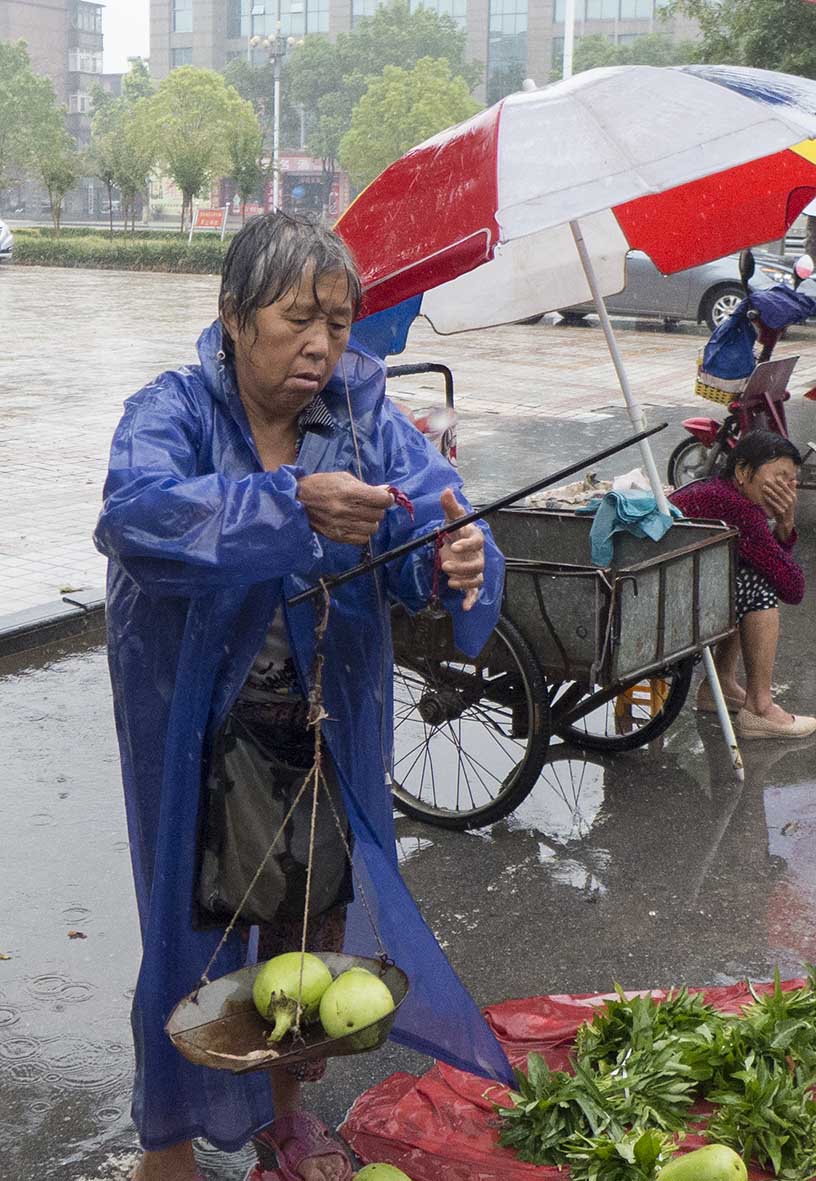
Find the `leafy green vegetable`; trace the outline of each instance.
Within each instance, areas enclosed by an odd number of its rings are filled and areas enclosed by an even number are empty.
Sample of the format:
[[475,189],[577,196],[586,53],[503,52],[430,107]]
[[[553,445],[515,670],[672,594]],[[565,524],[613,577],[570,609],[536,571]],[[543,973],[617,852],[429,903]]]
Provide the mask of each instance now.
[[747,1160],[753,1157],[763,1166],[772,1168],[776,1176],[791,1181],[810,1181],[816,1168],[816,1102],[809,1093],[801,1074],[780,1063],[757,1056],[751,1051],[740,1068],[732,1072],[723,1089],[711,1091],[709,1101],[719,1105],[707,1126],[707,1134],[712,1140],[731,1146]]
[[611,1112],[606,1108],[604,1098],[591,1071],[577,1064],[575,1075],[562,1071],[551,1071],[540,1054],[531,1053],[528,1057],[528,1073],[516,1072],[518,1091],[511,1093],[512,1107],[499,1109],[498,1113],[503,1122],[499,1143],[516,1150],[521,1160],[536,1164],[562,1164],[568,1161],[566,1143],[578,1133],[597,1135],[608,1128],[618,1137],[623,1136],[623,1128],[615,1122]]
[[735,1149],[747,1161],[752,1157],[786,1181],[809,1181],[816,1176],[816,1102],[808,1090],[816,1084],[816,969],[810,968],[805,986],[784,992],[777,972],[772,990],[761,996],[752,988],[753,1002],[738,1015],[723,1015],[684,988],[659,1003],[649,996],[626,998],[622,991],[577,1032],[574,1072],[550,1071],[541,1055],[530,1054],[527,1075],[518,1073],[518,1092],[511,1095],[512,1106],[498,1110],[502,1125],[500,1143],[517,1151],[521,1159],[535,1164],[569,1165],[573,1181],[649,1181],[668,1156],[669,1133],[684,1131],[694,1099],[705,1097],[717,1107],[707,1126],[710,1139]]
[[816,1080],[816,983],[812,967],[807,982],[803,987],[786,992],[782,990],[778,969],[775,973],[773,990],[761,996],[749,985],[755,1003],[744,1008],[738,1023],[744,1043],[759,1056],[789,1066],[795,1063],[809,1084]]
[[670,1159],[673,1149],[671,1138],[667,1134],[651,1129],[636,1127],[618,1139],[605,1134],[593,1137],[578,1134],[564,1145],[569,1162],[571,1181],[654,1181],[660,1168]]
[[690,994],[686,988],[670,993],[661,1003],[649,995],[639,995],[629,998],[616,986],[619,1000],[608,1001],[591,1022],[579,1027],[576,1038],[576,1051],[578,1059],[596,1064],[601,1070],[605,1064],[610,1066],[628,1049],[648,1049],[667,1036],[688,1038],[692,1043],[699,1038],[701,1029],[705,1029],[721,1020],[720,1014],[704,1001],[700,994]]

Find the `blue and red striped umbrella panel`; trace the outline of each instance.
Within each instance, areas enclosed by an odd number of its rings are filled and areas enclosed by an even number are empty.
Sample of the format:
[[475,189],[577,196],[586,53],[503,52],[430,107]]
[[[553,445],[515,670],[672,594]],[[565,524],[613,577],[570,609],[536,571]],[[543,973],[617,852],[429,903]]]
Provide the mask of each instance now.
[[593,70],[540,90],[510,95],[493,107],[417,146],[379,175],[343,215],[337,227],[354,252],[364,278],[366,315],[390,308],[411,297],[422,296],[421,309],[440,333],[497,324],[587,300],[590,295],[568,224],[579,221],[604,295],[622,289],[626,252],[643,250],[666,275],[718,258],[743,247],[779,238],[816,192],[816,81],[766,71],[724,66],[651,67],[635,66]]

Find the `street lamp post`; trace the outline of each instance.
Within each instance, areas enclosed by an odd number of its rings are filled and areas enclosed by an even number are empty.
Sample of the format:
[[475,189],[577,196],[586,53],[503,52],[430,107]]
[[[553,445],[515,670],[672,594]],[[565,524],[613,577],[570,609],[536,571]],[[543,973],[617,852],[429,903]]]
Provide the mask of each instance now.
[[260,46],[266,51],[270,63],[273,67],[273,101],[274,107],[272,163],[273,179],[273,206],[275,210],[280,208],[281,189],[280,164],[280,125],[281,103],[281,63],[290,48],[303,42],[292,37],[285,37],[280,30],[280,23],[278,21],[275,36],[261,37],[257,35],[250,38],[250,45],[253,49]]

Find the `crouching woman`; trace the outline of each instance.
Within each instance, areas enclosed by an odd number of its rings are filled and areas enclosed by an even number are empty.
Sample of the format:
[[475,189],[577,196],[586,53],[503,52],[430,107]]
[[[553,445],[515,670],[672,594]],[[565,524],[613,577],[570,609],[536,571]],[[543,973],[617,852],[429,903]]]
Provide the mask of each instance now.
[[[797,539],[795,526],[796,478],[802,459],[796,447],[782,436],[764,429],[747,433],[732,450],[722,475],[681,487],[670,498],[688,517],[719,519],[739,530],[736,606],[737,631],[719,645],[714,659],[728,706],[736,714],[735,731],[743,737],[782,738],[804,738],[816,731],[816,718],[790,714],[772,700],[772,678],[780,631],[779,600],[789,604],[801,603],[805,587],[803,571],[792,555]],[[709,711],[714,708],[709,684],[703,680],[697,698],[698,709]],[[745,688],[738,682],[738,662],[741,654],[745,672]]]

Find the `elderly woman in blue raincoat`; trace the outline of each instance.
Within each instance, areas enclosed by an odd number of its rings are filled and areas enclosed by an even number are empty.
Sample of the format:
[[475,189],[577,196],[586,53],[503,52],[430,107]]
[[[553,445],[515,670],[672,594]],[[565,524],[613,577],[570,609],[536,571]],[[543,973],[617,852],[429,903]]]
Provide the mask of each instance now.
[[[197,1175],[192,1140],[201,1136],[225,1151],[238,1151],[253,1136],[260,1155],[252,1180],[346,1181],[352,1170],[339,1142],[301,1106],[301,1082],[320,1070],[238,1076],[193,1065],[176,1051],[162,1028],[171,1010],[197,983],[314,756],[314,730],[306,725],[319,603],[288,608],[285,601],[325,576],[358,564],[363,545],[380,553],[465,513],[458,475],[384,395],[384,365],[349,339],[362,289],[347,248],[328,230],[281,215],[254,218],[235,238],[226,256],[217,321],[199,338],[199,364],[166,372],[129,399],[115,434],[96,543],[109,559],[108,604],[109,655],[143,949],[132,1017],[137,1065],[132,1109],[143,1149],[137,1181],[191,1181]],[[354,846],[355,880],[363,883],[381,941],[412,981],[391,1036],[406,1045],[487,1077],[510,1080],[505,1057],[422,919],[397,871],[388,777],[392,716],[389,599],[419,611],[432,594],[433,554],[425,547],[334,590],[324,640],[322,736],[333,802]],[[259,948],[261,957],[300,948],[311,801],[308,791],[297,805],[280,844],[210,971],[235,971]],[[461,651],[480,652],[499,615],[503,564],[487,529],[470,525],[441,550],[441,595]],[[345,912],[355,893],[332,809],[322,804],[315,829],[308,947],[339,951],[345,934],[355,954],[373,952],[365,926]],[[411,516],[394,489],[410,498]]]

